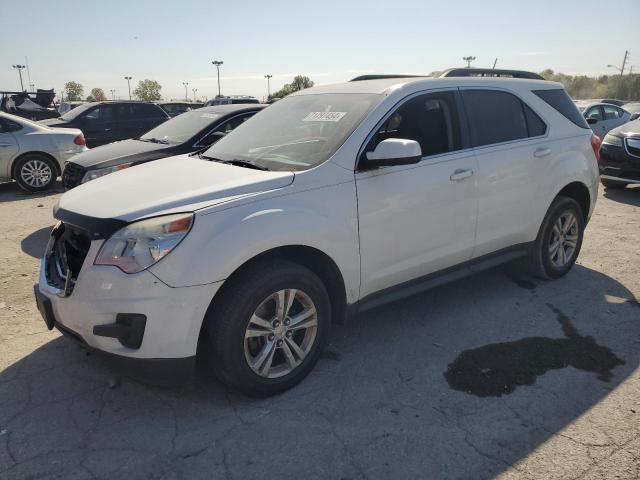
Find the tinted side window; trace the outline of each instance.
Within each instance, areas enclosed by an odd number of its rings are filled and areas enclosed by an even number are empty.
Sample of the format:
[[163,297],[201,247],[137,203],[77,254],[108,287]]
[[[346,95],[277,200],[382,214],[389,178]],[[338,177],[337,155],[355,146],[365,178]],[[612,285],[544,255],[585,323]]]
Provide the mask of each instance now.
[[471,128],[473,146],[480,146],[516,140],[529,137],[528,130],[522,103],[519,98],[506,92],[485,90],[463,90],[462,94]]
[[215,129],[215,132],[229,133],[243,123],[254,114],[250,113],[252,114],[235,117],[225,122]]
[[602,120],[602,118],[601,111],[599,106],[595,106],[590,108],[585,112],[584,117],[588,119],[594,119],[598,121]]
[[113,109],[111,105],[101,105],[91,110],[82,116],[82,119],[92,121],[111,121],[113,118]]
[[131,114],[133,118],[153,118],[163,116],[163,113],[159,106],[148,104],[131,104]]
[[570,98],[564,89],[552,89],[548,90],[536,90],[532,92],[539,97],[573,123],[581,128],[590,129],[589,125],[578,109],[575,104]]
[[534,111],[524,103],[523,104],[527,125],[529,137],[533,137],[540,136],[545,134],[547,129],[546,125]]
[[608,105],[603,105],[604,115],[604,119],[607,120],[617,119],[622,117],[624,112],[620,109],[614,106]]
[[415,140],[420,144],[423,156],[434,155],[459,150],[461,146],[460,127],[455,97],[451,92],[437,93],[422,95],[408,101],[399,107],[385,122],[377,132],[368,146],[367,151],[373,151],[379,142],[389,138],[397,138]]

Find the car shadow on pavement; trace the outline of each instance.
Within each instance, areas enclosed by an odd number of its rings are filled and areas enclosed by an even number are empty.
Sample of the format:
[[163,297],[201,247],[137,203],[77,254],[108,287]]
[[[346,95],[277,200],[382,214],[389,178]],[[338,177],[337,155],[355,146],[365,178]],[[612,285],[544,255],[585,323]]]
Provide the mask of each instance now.
[[33,193],[27,192],[19,187],[17,183],[13,181],[7,182],[0,182],[0,203],[10,203],[26,199],[41,198],[47,197],[54,194],[59,194],[65,191],[59,179],[52,188],[46,191],[38,193]]
[[[246,398],[209,379],[206,366],[200,365],[195,381],[181,388],[162,389],[115,377],[99,358],[88,355],[64,337],[52,340],[0,372],[0,476],[5,480],[28,477],[92,478],[264,478],[265,471],[274,478],[493,478],[506,471],[518,476],[522,460],[570,424],[575,427],[555,439],[572,444],[569,453],[560,449],[552,464],[576,477],[621,430],[634,428],[621,411],[610,414],[617,419],[580,431],[575,425],[636,370],[640,356],[640,305],[627,288],[612,278],[578,264],[567,277],[553,282],[539,282],[507,268],[486,272],[368,312],[344,326],[334,326],[327,351],[307,380],[282,395],[262,400]],[[482,367],[472,373],[473,388],[458,388],[446,380],[452,364],[484,348],[477,360]],[[522,363],[536,374],[503,389],[492,375],[494,371],[521,372]],[[577,358],[556,342],[586,342]],[[596,368],[589,368],[589,355],[599,351]],[[545,348],[531,348],[530,339],[536,338]],[[587,367],[571,360],[587,358]]]
[[635,206],[640,206],[640,186],[628,186],[622,189],[617,189],[609,188],[604,190],[604,196],[609,199],[619,202]]
[[53,227],[45,227],[33,232],[21,240],[21,250],[28,255],[35,258],[42,258]]

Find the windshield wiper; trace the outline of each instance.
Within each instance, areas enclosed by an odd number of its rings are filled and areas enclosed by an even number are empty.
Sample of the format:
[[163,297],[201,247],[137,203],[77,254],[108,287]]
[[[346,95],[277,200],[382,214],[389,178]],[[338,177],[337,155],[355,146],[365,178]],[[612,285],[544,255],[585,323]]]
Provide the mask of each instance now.
[[223,160],[218,158],[212,157],[199,153],[197,157],[220,163],[233,165],[241,167],[255,169],[263,171],[267,171],[270,170],[266,167],[247,160],[236,159],[228,160]]
[[149,138],[145,139],[139,138],[139,140],[147,142],[149,142],[161,144],[169,144],[169,142],[170,141],[161,139],[153,138]]

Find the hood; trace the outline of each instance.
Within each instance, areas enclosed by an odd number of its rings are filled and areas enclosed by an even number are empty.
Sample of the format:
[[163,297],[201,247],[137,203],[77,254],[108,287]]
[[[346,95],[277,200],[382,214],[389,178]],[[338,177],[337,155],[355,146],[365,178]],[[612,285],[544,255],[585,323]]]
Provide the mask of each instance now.
[[67,192],[61,197],[56,208],[87,217],[131,221],[145,217],[176,212],[192,211],[230,201],[238,198],[286,187],[293,182],[294,176],[293,172],[273,172],[256,170],[204,160],[186,155],[179,155],[144,164],[105,176],[82,185]]
[[640,118],[626,123],[621,126],[611,130],[609,133],[610,134],[621,137],[626,137],[635,136],[640,137]]
[[171,146],[165,144],[155,143],[129,139],[100,146],[89,150],[73,157],[70,161],[86,168],[97,168],[111,166],[126,163],[137,162],[154,159],[161,158],[169,155],[162,155],[164,150],[168,150]]

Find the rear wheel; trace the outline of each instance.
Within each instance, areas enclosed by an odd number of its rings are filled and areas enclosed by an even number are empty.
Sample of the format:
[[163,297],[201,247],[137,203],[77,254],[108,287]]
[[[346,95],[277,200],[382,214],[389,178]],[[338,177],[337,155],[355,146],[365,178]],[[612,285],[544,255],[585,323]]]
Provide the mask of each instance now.
[[624,188],[629,184],[624,182],[612,180],[605,179],[601,179],[601,182],[604,187],[608,189],[608,188],[615,189],[620,189]]
[[330,301],[324,285],[316,275],[305,267],[286,261],[270,261],[256,264],[232,279],[219,298],[215,300],[207,320],[207,331],[210,344],[213,348],[211,367],[222,381],[248,395],[261,397],[273,395],[291,388],[303,379],[315,365],[326,342],[331,319]]
[[14,173],[14,177],[20,187],[29,192],[38,192],[46,190],[52,187],[57,177],[57,169],[55,163],[51,158],[38,154],[28,154],[21,158],[16,165]]
[[580,206],[573,198],[559,196],[552,203],[543,221],[535,242],[526,261],[528,270],[535,276],[546,279],[558,278],[566,274],[573,266],[578,256],[582,244],[584,228],[584,217]]

